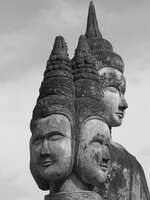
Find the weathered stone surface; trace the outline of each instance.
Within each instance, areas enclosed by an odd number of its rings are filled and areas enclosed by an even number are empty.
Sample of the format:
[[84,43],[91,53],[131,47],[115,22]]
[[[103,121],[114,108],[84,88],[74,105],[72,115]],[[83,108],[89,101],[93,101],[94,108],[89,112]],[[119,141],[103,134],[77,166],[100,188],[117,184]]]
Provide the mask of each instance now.
[[31,130],[32,130],[32,136],[30,142],[30,151],[31,163],[31,167],[34,166],[34,171],[30,170],[33,174],[33,176],[35,171],[47,182],[48,186],[48,189],[52,190],[55,186],[56,183],[58,183],[70,174],[72,158],[72,145],[71,126],[70,122],[66,116],[59,114],[53,114],[46,117],[33,122]]
[[146,182],[145,176],[143,170],[141,166],[134,156],[129,153],[125,148],[118,144],[113,142],[110,146],[111,157],[112,161],[112,168],[111,177],[109,185],[108,195],[107,199],[131,199],[135,200],[133,199],[139,200],[137,199],[143,200],[150,199],[148,188]]
[[77,168],[77,172],[84,182],[93,186],[99,186],[101,182],[102,183],[106,181],[108,174],[110,170],[110,160],[109,147],[108,149],[110,138],[110,131],[108,125],[103,121],[99,118],[95,116],[87,119],[82,122],[80,126],[79,144],[76,164]]

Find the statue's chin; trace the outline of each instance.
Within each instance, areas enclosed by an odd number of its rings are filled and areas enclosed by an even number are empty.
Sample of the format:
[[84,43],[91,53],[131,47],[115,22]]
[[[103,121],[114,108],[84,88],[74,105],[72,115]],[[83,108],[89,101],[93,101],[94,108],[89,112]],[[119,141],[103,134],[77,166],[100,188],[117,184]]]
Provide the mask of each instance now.
[[83,172],[81,169],[82,179],[83,179],[85,183],[96,186],[99,186],[100,184],[105,182],[107,178],[107,174],[109,173],[103,171],[103,170],[99,168],[98,170],[98,168],[94,168],[94,165],[92,169],[89,168],[89,170],[87,172],[83,170]]
[[46,181],[51,182],[55,182],[59,181],[63,179],[67,176],[68,176],[68,175],[70,171],[70,166],[66,163],[63,164],[65,165],[59,165],[61,166],[54,164],[55,165],[51,165],[47,167],[39,167],[39,169],[38,170],[41,175]]
[[107,171],[103,171],[102,169],[99,169],[97,175],[97,177],[96,177],[98,185],[101,183],[104,183],[106,181],[108,173],[108,169]]
[[96,151],[93,155],[93,152],[90,153],[90,149],[89,148],[89,152],[80,152],[80,154],[78,160],[77,171],[82,180],[87,184],[98,186],[100,185],[98,184],[105,182],[107,178],[108,172],[109,169],[107,168],[103,169],[105,168],[101,167],[99,161],[98,162],[95,158],[94,160],[96,153],[97,155]]
[[117,127],[121,125],[123,120],[123,119],[124,118],[119,116],[115,114],[111,117],[106,117],[106,120],[109,126],[112,127]]

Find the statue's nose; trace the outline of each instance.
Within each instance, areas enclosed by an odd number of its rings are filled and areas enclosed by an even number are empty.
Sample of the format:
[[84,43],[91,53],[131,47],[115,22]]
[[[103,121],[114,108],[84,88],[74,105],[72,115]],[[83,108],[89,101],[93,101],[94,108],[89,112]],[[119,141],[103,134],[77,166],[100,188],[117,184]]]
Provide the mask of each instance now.
[[41,155],[49,155],[50,153],[49,145],[47,139],[44,139],[42,146],[41,153]]
[[119,107],[119,109],[123,111],[127,109],[128,107],[128,105],[123,95],[122,94],[121,101]]
[[110,155],[109,150],[107,146],[104,146],[103,149],[103,153],[102,151],[103,157],[103,162],[108,163],[108,162],[110,159]]

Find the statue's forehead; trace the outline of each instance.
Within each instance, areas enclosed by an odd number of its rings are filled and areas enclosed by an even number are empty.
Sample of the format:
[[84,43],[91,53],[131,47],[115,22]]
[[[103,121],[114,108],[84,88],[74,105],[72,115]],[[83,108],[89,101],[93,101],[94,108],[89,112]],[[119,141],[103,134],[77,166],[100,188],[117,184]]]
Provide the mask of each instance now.
[[105,68],[100,69],[98,72],[101,78],[101,76],[104,76],[109,79],[110,78],[114,77],[115,78],[118,80],[121,80],[123,75],[121,72],[113,68],[103,67]]
[[103,137],[108,138],[109,138],[110,134],[110,131],[108,126],[105,122],[100,119],[93,117],[95,118],[91,118],[87,119],[82,123],[80,131],[81,131],[81,139],[84,140],[88,140],[92,138],[98,134]]
[[117,70],[113,68],[109,68],[105,67],[106,68],[102,68],[100,71],[99,69],[100,81],[102,85],[102,87],[113,86],[117,87],[118,89],[124,93],[126,88],[126,83],[125,78],[123,74]]
[[56,131],[63,133],[69,133],[71,129],[71,127],[69,119],[65,116],[61,114],[53,114],[46,117],[42,118],[41,118],[37,120],[32,123],[32,127],[31,127],[33,134],[38,133],[46,133]]

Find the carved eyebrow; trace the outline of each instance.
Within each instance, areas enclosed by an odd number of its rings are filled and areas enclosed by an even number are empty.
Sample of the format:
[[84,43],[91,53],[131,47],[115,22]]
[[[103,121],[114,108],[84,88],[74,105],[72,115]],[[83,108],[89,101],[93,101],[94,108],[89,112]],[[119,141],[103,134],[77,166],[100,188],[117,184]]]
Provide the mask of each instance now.
[[32,135],[33,138],[38,137],[43,137],[44,135],[40,132],[39,131],[37,132],[33,131],[32,134]]

